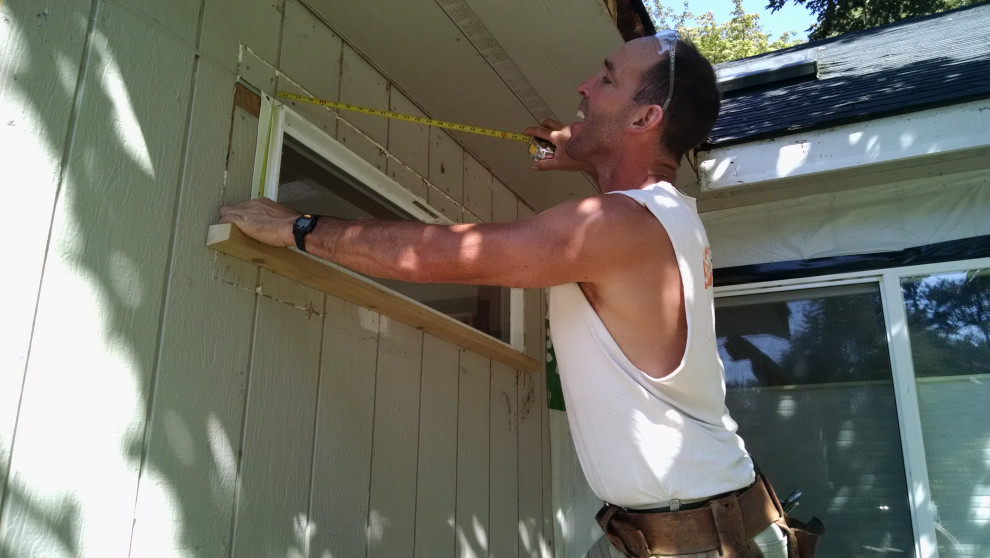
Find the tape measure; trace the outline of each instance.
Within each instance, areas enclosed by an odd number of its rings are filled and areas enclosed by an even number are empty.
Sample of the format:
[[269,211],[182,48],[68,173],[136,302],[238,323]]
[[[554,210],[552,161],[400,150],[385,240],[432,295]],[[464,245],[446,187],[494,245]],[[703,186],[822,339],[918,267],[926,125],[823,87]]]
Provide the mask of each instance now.
[[276,96],[280,98],[345,110],[436,127],[525,143],[529,143],[529,154],[536,161],[544,158],[553,152],[553,144],[542,139],[529,136],[524,134],[486,128],[446,121],[376,109],[295,94],[284,91],[279,91]]

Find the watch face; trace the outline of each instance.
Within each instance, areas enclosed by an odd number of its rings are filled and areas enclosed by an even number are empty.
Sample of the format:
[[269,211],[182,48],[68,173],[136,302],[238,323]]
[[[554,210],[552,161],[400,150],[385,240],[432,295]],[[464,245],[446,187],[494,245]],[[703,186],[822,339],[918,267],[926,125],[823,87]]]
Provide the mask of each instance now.
[[311,215],[306,214],[300,217],[296,220],[295,225],[295,229],[308,232],[309,229],[314,226],[315,222],[315,218]]

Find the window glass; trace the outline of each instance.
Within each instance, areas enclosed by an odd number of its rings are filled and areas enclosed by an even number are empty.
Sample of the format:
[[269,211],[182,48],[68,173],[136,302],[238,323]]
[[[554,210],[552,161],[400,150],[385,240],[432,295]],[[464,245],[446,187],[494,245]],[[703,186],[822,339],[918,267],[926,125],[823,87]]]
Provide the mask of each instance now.
[[799,488],[803,494],[794,515],[807,519],[814,514],[822,519],[831,535],[823,538],[819,555],[842,557],[888,552],[913,554],[914,544],[890,363],[879,288],[873,283],[717,298],[716,323],[719,351],[726,371],[727,405],[752,456],[774,484],[780,498]]
[[[286,133],[283,140],[281,165],[279,171],[278,202],[300,212],[350,219],[411,219],[411,215],[383,196],[367,188],[332,164],[309,149]],[[444,284],[417,284],[374,278],[376,282],[503,341],[509,341],[508,289],[488,286]]]
[[937,543],[941,556],[990,556],[990,537],[987,530],[990,523],[990,283],[990,269],[964,271],[902,278],[901,285],[907,315],[930,489],[936,509]]

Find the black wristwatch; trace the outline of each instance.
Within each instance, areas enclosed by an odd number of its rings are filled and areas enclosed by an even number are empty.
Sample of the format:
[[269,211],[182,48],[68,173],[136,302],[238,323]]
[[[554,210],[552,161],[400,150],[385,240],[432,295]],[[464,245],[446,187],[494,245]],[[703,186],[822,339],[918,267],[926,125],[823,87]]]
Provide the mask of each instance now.
[[305,236],[314,230],[318,221],[318,217],[310,214],[304,214],[296,219],[293,225],[293,234],[297,248],[306,253],[305,242]]

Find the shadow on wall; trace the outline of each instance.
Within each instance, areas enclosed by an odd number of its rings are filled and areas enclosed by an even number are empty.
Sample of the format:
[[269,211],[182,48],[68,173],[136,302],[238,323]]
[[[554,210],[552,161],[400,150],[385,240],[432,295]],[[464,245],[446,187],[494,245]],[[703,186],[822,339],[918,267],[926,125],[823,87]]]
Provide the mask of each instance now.
[[[0,503],[0,554],[7,556],[38,555],[123,554],[128,551],[139,475],[155,481],[142,483],[141,490],[157,491],[168,499],[158,509],[171,515],[143,518],[175,526],[192,546],[209,535],[196,532],[209,526],[186,518],[193,507],[200,516],[209,488],[178,480],[183,471],[160,467],[146,455],[146,428],[154,381],[160,361],[158,352],[172,251],[171,237],[177,204],[194,64],[192,50],[161,32],[133,23],[147,19],[116,3],[97,0],[66,3],[2,3],[3,24],[27,47],[4,45],[5,50],[22,54],[16,66],[3,69],[15,73],[6,95],[24,106],[25,120],[36,122],[36,144],[21,147],[41,151],[62,164],[53,169],[21,169],[25,172],[49,172],[52,206],[28,208],[52,225],[15,427],[0,459],[8,474]],[[207,425],[236,439],[240,424],[216,424],[204,405],[198,415],[173,412],[171,447],[178,453],[187,445],[208,449],[214,441]],[[149,49],[167,53],[178,62],[160,66],[128,51],[128,45],[139,44],[146,37]],[[189,467],[211,467],[211,473],[196,478],[224,478],[207,457],[187,455]],[[214,513],[230,517],[231,510],[215,506]],[[209,373],[211,362],[202,362],[202,373]]]

